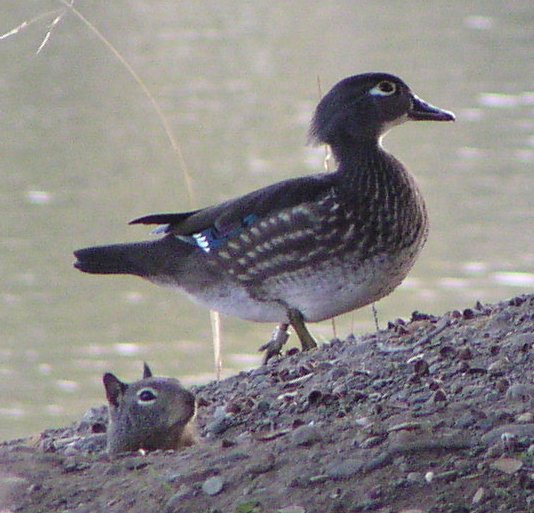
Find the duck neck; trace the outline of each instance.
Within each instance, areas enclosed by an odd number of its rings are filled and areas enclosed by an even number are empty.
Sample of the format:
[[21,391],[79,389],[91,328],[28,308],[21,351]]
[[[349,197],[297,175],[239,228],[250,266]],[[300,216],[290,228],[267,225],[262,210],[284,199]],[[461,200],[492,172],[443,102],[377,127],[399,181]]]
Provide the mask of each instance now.
[[345,141],[338,145],[332,145],[331,149],[338,165],[337,172],[342,175],[344,181],[359,182],[367,176],[372,175],[380,175],[384,177],[388,172],[388,168],[400,166],[402,170],[402,165],[391,155],[383,149],[379,138],[375,137],[364,137]]

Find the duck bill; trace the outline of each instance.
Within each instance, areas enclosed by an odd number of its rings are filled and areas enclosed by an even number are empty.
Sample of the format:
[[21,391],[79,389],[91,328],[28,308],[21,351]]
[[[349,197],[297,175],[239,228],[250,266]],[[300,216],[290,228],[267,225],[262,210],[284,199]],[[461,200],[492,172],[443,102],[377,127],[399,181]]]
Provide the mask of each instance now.
[[416,96],[412,94],[412,105],[410,110],[408,113],[408,118],[417,121],[455,121],[455,116],[452,112],[438,108],[422,100]]

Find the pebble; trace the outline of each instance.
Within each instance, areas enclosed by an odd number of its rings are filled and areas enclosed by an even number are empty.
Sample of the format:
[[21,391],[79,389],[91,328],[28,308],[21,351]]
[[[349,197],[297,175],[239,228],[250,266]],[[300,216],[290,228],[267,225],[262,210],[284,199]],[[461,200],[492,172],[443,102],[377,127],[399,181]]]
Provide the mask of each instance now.
[[300,506],[288,506],[277,510],[277,513],[306,513],[306,509]]
[[484,456],[488,459],[492,459],[496,457],[501,456],[503,452],[503,448],[502,445],[497,444],[490,446],[487,450]]
[[447,397],[445,393],[441,388],[434,393],[433,400],[435,402],[443,402],[447,400]]
[[217,418],[213,421],[206,425],[206,429],[210,434],[218,435],[223,433],[233,425],[233,418],[229,415],[224,414],[224,416]]
[[254,377],[259,376],[263,376],[269,373],[269,369],[265,366],[261,366],[251,371],[251,376]]
[[532,423],[534,419],[534,414],[531,412],[527,412],[520,414],[518,414],[515,420],[518,423]]
[[132,470],[139,470],[149,465],[148,461],[142,456],[143,457],[134,457],[124,460],[123,467],[124,468],[131,471]]
[[476,424],[477,420],[475,416],[471,413],[470,412],[466,412],[459,417],[454,424],[454,427],[460,429],[465,429],[470,427]]
[[226,416],[226,406],[217,406],[214,411],[213,415],[214,419],[218,419],[222,418]]
[[423,481],[423,474],[420,472],[409,472],[406,477],[406,479],[410,482],[414,483],[418,483]]
[[505,457],[501,457],[492,463],[490,466],[495,469],[508,474],[514,474],[523,467],[523,461],[513,458]]
[[509,387],[506,396],[507,399],[515,401],[527,401],[534,398],[534,385],[528,384],[514,384]]
[[534,346],[534,333],[520,333],[511,336],[505,340],[514,348],[515,351],[521,351],[525,347],[530,347]]
[[387,429],[387,432],[391,433],[393,432],[406,430],[407,431],[413,431],[422,429],[423,425],[421,422],[401,422],[403,423],[396,424],[392,426]]
[[108,418],[108,412],[106,406],[100,407],[93,407],[87,410],[82,417],[76,426],[76,432],[85,432],[89,431],[94,433],[98,432],[99,426],[106,426]]
[[510,361],[506,358],[502,358],[490,364],[487,369],[489,374],[494,376],[497,375],[501,375],[505,373],[505,371],[509,369],[510,365]]
[[472,359],[472,353],[470,348],[466,346],[462,347],[458,350],[457,357],[461,360],[468,360]]
[[487,330],[494,335],[496,335],[503,330],[509,329],[509,325],[512,318],[511,314],[508,311],[504,310],[493,317],[489,322],[486,327]]
[[270,408],[271,406],[269,402],[265,400],[262,400],[258,402],[256,406],[257,410],[263,413],[267,412]]
[[384,441],[384,437],[382,436],[372,436],[362,441],[360,445],[361,448],[364,449],[375,447],[382,443]]
[[501,442],[503,434],[508,433],[516,437],[520,437],[534,438],[534,423],[527,424],[509,424],[496,427],[481,437],[482,442],[489,446],[496,444]]
[[345,384],[339,384],[335,386],[332,391],[332,394],[336,396],[345,396],[348,392],[348,390]]
[[214,496],[221,492],[224,486],[224,480],[219,476],[214,476],[205,480],[203,484],[202,483],[202,488],[203,492],[210,496]]
[[303,425],[293,431],[291,435],[292,440],[295,445],[308,447],[322,440],[322,435],[317,426]]
[[186,485],[182,485],[177,492],[172,495],[167,502],[164,508],[164,513],[174,513],[179,510],[183,505],[183,500],[192,494],[193,492],[192,488]]
[[338,480],[347,479],[359,473],[363,469],[364,465],[363,461],[359,459],[346,459],[341,462],[337,462],[329,466],[326,470],[327,476],[331,479]]
[[472,499],[472,504],[475,505],[476,505],[482,502],[483,499],[485,494],[485,491],[483,487],[479,487],[475,493]]
[[267,457],[260,460],[250,465],[247,470],[250,474],[257,475],[265,473],[273,469],[275,462],[275,457],[271,452]]
[[420,359],[414,362],[414,374],[418,376],[425,376],[429,375],[429,365],[427,361],[423,359]]
[[183,475],[183,473],[179,472],[173,472],[171,473],[161,477],[163,478],[163,480],[168,483],[172,483],[171,484],[179,480]]
[[330,371],[329,374],[329,381],[335,381],[342,377],[347,375],[349,371],[346,367],[336,367]]
[[86,462],[80,461],[74,457],[70,456],[65,458],[63,462],[63,470],[67,473],[84,470],[90,467],[90,464]]

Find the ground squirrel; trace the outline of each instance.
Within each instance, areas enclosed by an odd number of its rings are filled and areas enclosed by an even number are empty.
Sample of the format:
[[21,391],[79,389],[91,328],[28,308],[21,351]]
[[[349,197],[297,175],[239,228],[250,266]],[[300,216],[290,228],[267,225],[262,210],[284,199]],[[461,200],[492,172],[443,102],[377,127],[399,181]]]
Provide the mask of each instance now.
[[183,387],[178,380],[171,378],[153,377],[150,369],[145,362],[143,378],[131,384],[124,383],[111,373],[104,374],[103,381],[109,406],[109,424],[107,432],[107,449],[110,454],[140,450],[175,449],[195,444],[195,437],[193,424],[196,408],[194,395]]

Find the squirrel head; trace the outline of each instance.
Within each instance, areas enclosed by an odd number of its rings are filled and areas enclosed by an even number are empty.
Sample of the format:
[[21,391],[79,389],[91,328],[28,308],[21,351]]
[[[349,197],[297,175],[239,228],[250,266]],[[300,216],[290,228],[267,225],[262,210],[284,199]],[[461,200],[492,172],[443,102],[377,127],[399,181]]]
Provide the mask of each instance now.
[[196,413],[196,404],[194,395],[184,388],[178,380],[172,378],[154,377],[148,365],[144,363],[143,379],[130,384],[123,382],[111,373],[104,374],[103,381],[108,402],[110,421],[108,429],[108,451],[112,453],[138,451],[137,450],[175,449],[185,445],[191,445],[193,438],[190,424]]

